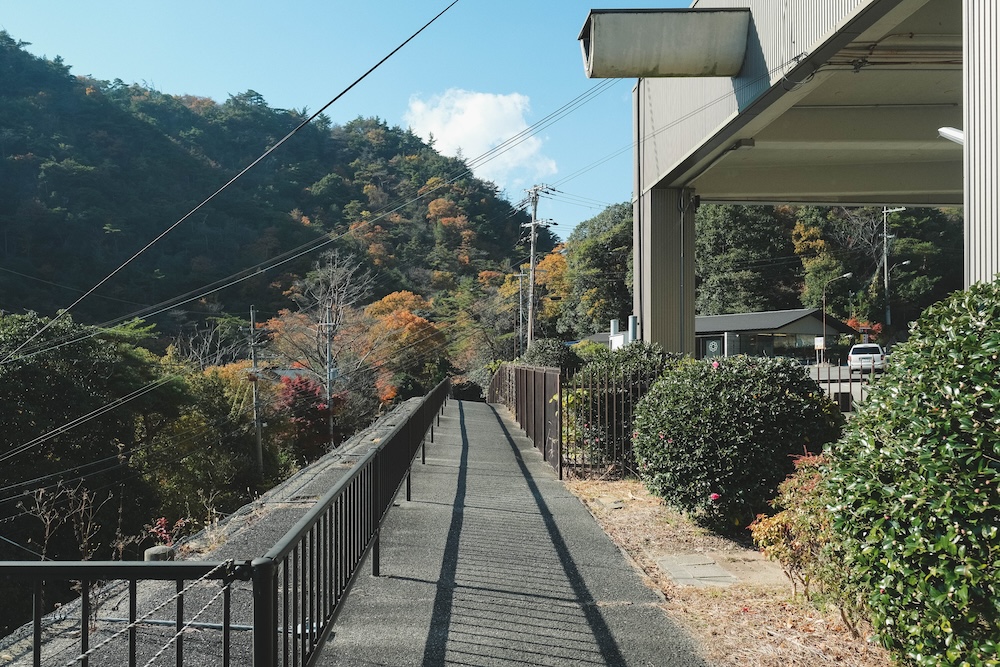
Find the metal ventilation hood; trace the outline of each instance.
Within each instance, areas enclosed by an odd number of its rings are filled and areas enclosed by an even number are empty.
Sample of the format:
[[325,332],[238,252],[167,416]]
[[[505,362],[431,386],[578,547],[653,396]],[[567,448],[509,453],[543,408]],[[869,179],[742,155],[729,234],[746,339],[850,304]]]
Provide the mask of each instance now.
[[747,45],[750,9],[667,9],[605,10],[595,9],[590,12],[579,36],[587,76],[591,78],[611,78],[736,76],[742,67]]

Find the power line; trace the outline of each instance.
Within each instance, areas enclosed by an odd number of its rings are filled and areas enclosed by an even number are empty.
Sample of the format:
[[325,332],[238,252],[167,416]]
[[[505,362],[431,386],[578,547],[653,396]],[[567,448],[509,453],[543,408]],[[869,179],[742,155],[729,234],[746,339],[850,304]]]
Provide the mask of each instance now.
[[[204,287],[104,323],[98,326],[108,327],[130,319],[149,317],[205,297],[286,263],[290,262],[349,235],[350,231],[335,236],[329,235],[305,243],[270,260],[265,261]],[[368,222],[377,222],[453,183],[466,176],[474,174],[470,163],[479,166],[510,150],[528,138],[586,104],[617,81],[605,80],[589,89],[533,125],[520,132],[494,148],[464,164],[462,169],[453,173],[442,185],[399,204],[379,210]],[[23,350],[24,344],[9,354],[2,363],[26,359],[41,351],[55,349],[61,345],[51,343],[43,348],[31,348],[25,353],[13,360],[13,355]],[[509,219],[518,213],[516,204],[505,217]],[[85,338],[77,337],[58,341],[68,344]]]
[[263,161],[302,129],[310,123],[404,47],[455,5],[460,0],[453,0],[448,6],[384,57],[318,110],[304,120],[281,139],[186,214],[168,227],[66,308],[61,311],[36,333],[7,355],[0,363],[5,364],[24,347],[63,316],[71,311],[84,300],[180,225],[200,210],[247,173]]

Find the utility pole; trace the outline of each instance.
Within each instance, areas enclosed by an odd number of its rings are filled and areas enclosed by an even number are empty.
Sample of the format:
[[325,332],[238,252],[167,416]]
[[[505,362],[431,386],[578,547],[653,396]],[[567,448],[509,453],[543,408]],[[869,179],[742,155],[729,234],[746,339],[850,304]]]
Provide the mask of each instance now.
[[519,282],[519,308],[518,312],[519,316],[518,321],[518,333],[517,356],[523,355],[524,351],[524,339],[523,335],[524,327],[524,310],[523,287],[523,278],[527,276],[521,270],[517,275]]
[[324,326],[326,330],[326,370],[325,395],[328,414],[328,435],[330,448],[334,445],[334,418],[332,406],[332,387],[334,378],[333,361],[333,332],[332,311],[333,305],[331,300],[327,305]]
[[528,200],[531,206],[531,222],[521,226],[530,228],[530,247],[528,300],[527,333],[527,345],[529,349],[534,339],[535,305],[534,291],[535,285],[535,262],[537,235],[538,226],[546,223],[539,220],[537,215],[538,201],[541,193],[549,191],[549,186],[543,185],[536,185],[528,190]]
[[259,379],[256,350],[257,346],[255,314],[255,307],[250,305],[250,322],[249,339],[252,367],[251,371],[253,414],[256,442],[256,463],[257,473],[262,479],[264,472],[262,442],[262,428],[260,412],[258,383]]
[[889,299],[890,299],[889,282],[888,248],[889,238],[887,224],[887,217],[889,213],[905,211],[905,207],[891,208],[883,207],[883,257],[882,259],[884,278],[885,310],[885,325],[887,330],[891,323],[891,319]]

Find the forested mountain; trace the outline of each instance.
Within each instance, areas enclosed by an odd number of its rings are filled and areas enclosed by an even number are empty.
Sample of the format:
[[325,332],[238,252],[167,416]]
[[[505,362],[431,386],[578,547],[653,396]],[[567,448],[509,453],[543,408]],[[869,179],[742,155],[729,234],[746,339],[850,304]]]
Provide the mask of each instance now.
[[[360,257],[377,275],[374,298],[405,288],[427,296],[525,254],[519,246],[520,225],[527,217],[498,196],[496,187],[469,175],[464,161],[442,156],[415,135],[373,118],[355,120],[340,127],[322,117],[303,127],[279,149],[157,243],[73,312],[80,321],[106,321],[161,303],[248,270],[255,275],[226,290],[208,295],[186,310],[245,313],[250,302],[272,312],[289,305],[283,293],[309,269],[317,253],[270,268],[298,247],[325,242]],[[0,33],[0,250],[0,309],[11,313],[32,310],[47,316],[67,305],[224,184],[307,118],[305,111],[273,109],[253,90],[221,102],[195,96],[168,96],[140,86],[74,77],[66,63],[35,58],[7,33]],[[193,316],[176,310],[171,321],[158,321],[162,329]],[[540,247],[550,249],[553,239],[544,233]]]
[[[963,286],[963,222],[960,210],[927,208],[898,209],[884,216],[882,208],[703,205],[696,215],[697,313],[707,315],[822,306],[824,286],[828,286],[826,304],[831,315],[872,326],[886,342],[906,332],[907,323],[928,306]],[[890,277],[889,310],[892,322],[886,322],[887,305],[884,281],[887,268]]]
[[[400,398],[422,393],[446,375],[468,372],[515,351],[518,271],[528,253],[520,234],[529,217],[500,197],[495,185],[472,177],[464,160],[444,157],[412,133],[370,117],[335,126],[322,116],[305,125],[306,111],[275,109],[253,90],[220,102],[196,96],[170,96],[142,86],[75,77],[64,62],[33,57],[9,34],[0,31],[0,400],[0,559],[135,557],[145,545],[214,521],[340,442]],[[13,582],[1,582],[0,634],[23,620],[31,598]],[[290,139],[220,193],[237,174],[291,132]],[[110,275],[110,279],[67,314],[58,313]],[[538,245],[543,254],[553,248],[554,237],[542,229]],[[112,272],[155,239],[148,249],[116,275]],[[253,387],[259,391],[259,419],[254,420]],[[246,319],[251,304],[256,306],[256,329]],[[259,353],[257,368],[249,360],[251,346]]]

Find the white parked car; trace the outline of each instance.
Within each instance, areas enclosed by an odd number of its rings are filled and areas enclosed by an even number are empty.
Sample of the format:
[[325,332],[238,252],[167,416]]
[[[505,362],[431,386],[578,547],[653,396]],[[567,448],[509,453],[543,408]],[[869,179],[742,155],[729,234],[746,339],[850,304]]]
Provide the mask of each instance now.
[[851,372],[858,371],[861,373],[877,371],[884,371],[886,366],[886,356],[885,352],[880,345],[873,343],[865,343],[852,346],[848,355],[848,365]]

